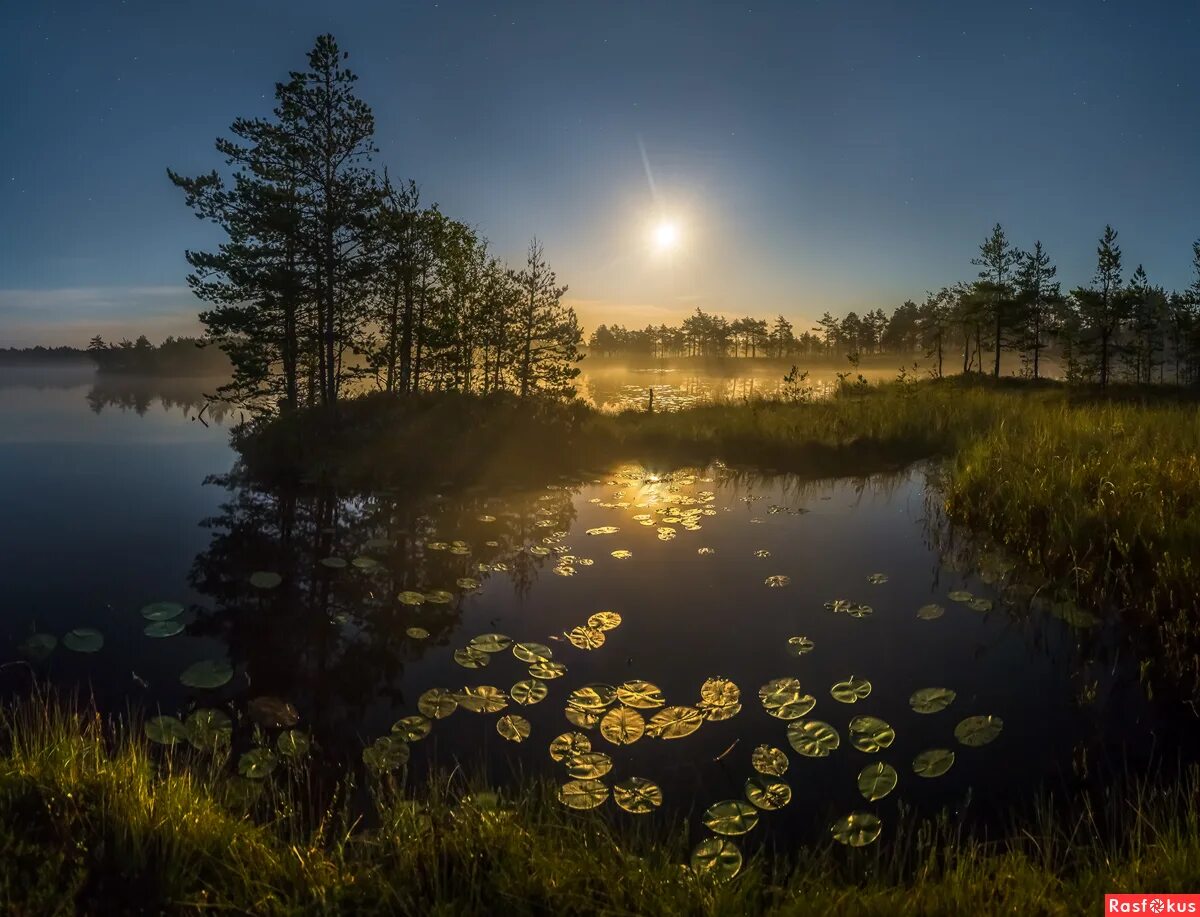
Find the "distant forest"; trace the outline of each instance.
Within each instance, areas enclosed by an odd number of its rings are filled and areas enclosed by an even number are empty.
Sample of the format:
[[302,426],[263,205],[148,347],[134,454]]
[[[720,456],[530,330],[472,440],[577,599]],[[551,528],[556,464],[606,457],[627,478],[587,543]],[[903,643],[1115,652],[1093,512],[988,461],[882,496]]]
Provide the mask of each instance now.
[[1029,252],[1011,245],[999,223],[981,245],[972,263],[980,268],[978,279],[929,292],[920,304],[909,299],[888,314],[881,309],[836,318],[826,311],[811,329],[796,334],[793,324],[781,315],[772,320],[748,317],[731,320],[699,310],[678,326],[652,326],[639,330],[601,324],[588,339],[589,354],[617,357],[804,358],[875,354],[922,355],[931,361],[931,373],[939,377],[946,371],[987,372],[999,377],[1002,354],[1018,353],[1024,375],[1036,378],[1042,373],[1044,356],[1052,352],[1061,364],[1068,381],[1107,383],[1113,381],[1196,383],[1200,378],[1200,241],[1193,243],[1193,283],[1184,291],[1169,291],[1152,283],[1140,264],[1126,280],[1116,231],[1106,226],[1097,246],[1097,269],[1090,283],[1063,293],[1056,277],[1057,269],[1039,240]]
[[159,345],[155,346],[143,335],[132,342],[126,339],[116,343],[107,343],[97,334],[89,343],[85,356],[93,360],[100,372],[170,376],[221,376],[230,374],[230,362],[223,352],[211,343],[198,338],[169,336]]

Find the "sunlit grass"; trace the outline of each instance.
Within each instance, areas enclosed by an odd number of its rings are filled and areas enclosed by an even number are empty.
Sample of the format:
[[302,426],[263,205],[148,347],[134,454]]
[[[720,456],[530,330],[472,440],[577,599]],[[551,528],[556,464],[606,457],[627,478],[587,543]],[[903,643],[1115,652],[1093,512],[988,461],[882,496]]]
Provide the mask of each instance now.
[[690,846],[682,827],[657,816],[637,819],[614,812],[571,812],[554,802],[552,787],[536,782],[502,796],[482,790],[460,774],[441,775],[414,789],[391,783],[371,785],[372,811],[361,821],[350,814],[351,777],[323,808],[300,791],[300,776],[281,777],[250,811],[229,799],[223,761],[149,746],[135,730],[59,703],[29,699],[4,709],[0,727],[0,910],[25,914],[228,910],[239,913],[566,914],[1052,913],[1093,913],[1105,891],[1189,891],[1200,872],[1200,825],[1194,803],[1200,780],[1196,772],[1164,788],[1135,783],[1098,798],[1043,803],[1018,816],[1007,834],[987,841],[967,834],[949,820],[906,820],[887,843],[859,851],[828,844],[787,854],[755,854],[731,883],[701,880],[682,867]]

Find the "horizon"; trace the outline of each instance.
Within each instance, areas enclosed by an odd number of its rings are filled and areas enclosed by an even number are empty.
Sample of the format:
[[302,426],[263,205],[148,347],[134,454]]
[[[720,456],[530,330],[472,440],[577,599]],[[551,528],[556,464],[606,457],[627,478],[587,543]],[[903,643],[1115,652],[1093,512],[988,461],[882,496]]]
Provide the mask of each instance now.
[[[311,2],[288,5],[288,27],[278,28],[271,5],[232,17],[235,5],[221,1],[201,23],[139,1],[14,8],[0,71],[17,90],[11,128],[36,155],[18,160],[11,144],[0,157],[0,339],[4,346],[83,344],[95,333],[109,338],[197,334],[200,303],[186,287],[184,249],[204,249],[219,235],[189,214],[164,173],[168,166],[194,175],[221,165],[212,143],[236,117],[268,113],[274,83],[301,66],[314,35],[331,30],[342,45],[377,121],[375,165],[419,182],[424,199],[478,228],[502,259],[517,264],[529,236],[538,235],[584,326],[674,324],[697,308],[726,317],[783,315],[805,329],[822,313],[890,309],[939,286],[976,276],[969,260],[996,221],[1022,249],[1044,241],[1067,289],[1091,277],[1097,236],[1108,222],[1118,229],[1129,269],[1143,262],[1153,283],[1186,287],[1200,187],[1189,156],[1200,140],[1200,115],[1193,104],[1196,12],[1182,3],[1126,4],[1068,0],[1050,5],[945,11],[926,1],[899,13],[875,1],[852,13],[817,2],[801,12],[784,4],[698,6],[686,20],[662,4],[614,3],[597,12],[521,2],[502,15],[477,3],[446,9],[433,2],[383,10],[353,2],[332,13]],[[672,226],[670,251],[657,250],[652,234]]]

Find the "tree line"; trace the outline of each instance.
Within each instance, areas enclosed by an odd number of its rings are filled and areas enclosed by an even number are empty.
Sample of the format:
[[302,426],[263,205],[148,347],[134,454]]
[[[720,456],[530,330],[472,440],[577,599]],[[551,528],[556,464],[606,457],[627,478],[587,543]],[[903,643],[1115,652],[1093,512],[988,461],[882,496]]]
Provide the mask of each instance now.
[[100,372],[111,373],[184,376],[225,375],[230,371],[229,362],[221,351],[199,338],[169,336],[159,345],[153,345],[145,335],[141,335],[134,341],[124,340],[107,344],[99,334],[90,339],[85,353]]
[[221,392],[228,399],[282,412],[313,405],[335,406],[342,398],[374,387],[395,393],[452,389],[466,392],[572,395],[583,334],[537,239],[532,240],[522,267],[508,267],[490,253],[488,243],[474,228],[422,203],[418,186],[375,170],[374,119],[371,109],[355,92],[356,79],[332,35],[321,35],[308,55],[308,68],[277,84],[271,118],[237,118],[216,145],[230,172],[189,177],[167,170],[197,216],[221,227],[226,237],[215,252],[187,251],[190,287],[209,307],[199,315],[209,339],[217,342],[233,364],[233,379]]
[[798,334],[782,315],[771,321],[749,317],[731,320],[698,310],[678,326],[659,325],[638,330],[600,324],[587,341],[589,352],[602,356],[689,357],[799,357],[919,353],[930,359],[931,373],[939,377],[961,357],[961,372],[986,372],[998,377],[1003,353],[1018,354],[1024,376],[1042,376],[1047,353],[1056,356],[1068,381],[1095,381],[1104,386],[1118,376],[1136,382],[1195,382],[1200,380],[1200,239],[1193,244],[1193,282],[1184,291],[1170,291],[1152,283],[1141,264],[1126,278],[1116,230],[1107,225],[1098,241],[1096,270],[1090,283],[1063,292],[1056,267],[1040,240],[1027,252],[1011,244],[1001,225],[997,223],[971,262],[979,268],[978,277],[927,293],[921,304],[908,300],[887,314],[881,308],[837,318],[826,311],[811,329]]

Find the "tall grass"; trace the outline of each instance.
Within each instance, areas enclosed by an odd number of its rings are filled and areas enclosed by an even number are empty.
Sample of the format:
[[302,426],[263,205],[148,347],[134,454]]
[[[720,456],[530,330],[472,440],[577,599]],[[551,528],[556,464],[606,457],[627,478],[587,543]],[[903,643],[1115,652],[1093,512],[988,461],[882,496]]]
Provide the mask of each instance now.
[[9,705],[0,716],[0,911],[17,914],[234,912],[260,914],[828,914],[1095,913],[1105,891],[1192,891],[1200,871],[1200,826],[1195,805],[1200,772],[1162,789],[1136,783],[1100,798],[1034,808],[1004,836],[988,840],[964,834],[945,819],[889,826],[889,840],[861,851],[829,846],[750,858],[738,877],[724,884],[697,877],[683,867],[689,850],[681,827],[602,812],[575,813],[554,803],[551,786],[535,783],[502,798],[452,773],[412,789],[396,783],[373,784],[370,827],[352,817],[344,800],[322,809],[307,805],[289,776],[249,810],[230,793],[223,762],[146,746],[135,723],[103,721],[93,713],[36,698]]

